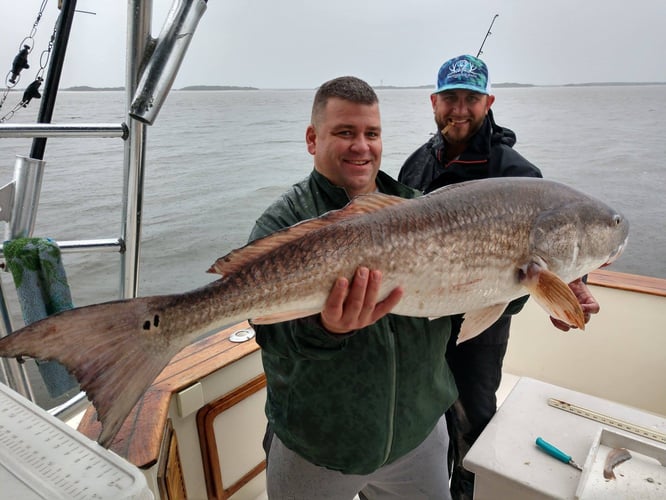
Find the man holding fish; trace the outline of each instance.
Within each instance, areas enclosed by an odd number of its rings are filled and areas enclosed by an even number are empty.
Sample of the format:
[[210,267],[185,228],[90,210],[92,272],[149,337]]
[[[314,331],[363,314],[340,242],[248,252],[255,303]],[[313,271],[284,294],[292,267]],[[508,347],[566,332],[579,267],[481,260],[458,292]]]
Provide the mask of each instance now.
[[457,340],[477,336],[500,318],[510,302],[528,293],[552,316],[583,329],[593,299],[568,283],[617,259],[626,245],[630,225],[623,215],[603,202],[563,184],[534,178],[498,178],[472,181],[444,187],[424,196],[379,171],[382,147],[377,96],[365,82],[349,76],[329,81],[317,91],[305,142],[316,166],[310,175],[277,200],[258,220],[249,244],[217,259],[209,269],[221,278],[188,292],[118,300],[64,311],[28,325],[0,340],[0,356],[25,356],[58,360],[74,374],[96,409],[102,427],[97,441],[109,448],[135,404],[176,353],[203,335],[250,318],[257,329],[267,380],[268,492],[271,498],[383,498],[450,498],[446,460],[448,440],[444,413],[457,397],[453,376],[444,357],[451,328],[450,315],[466,313]]
[[[363,498],[450,498],[445,470],[448,441],[444,412],[456,398],[456,387],[443,355],[450,330],[449,317],[433,320],[388,314],[402,297],[402,289],[398,287],[385,299],[377,303],[382,271],[359,267],[351,283],[345,278],[338,278],[320,315],[269,325],[255,325],[268,384],[267,414],[269,425],[265,441],[269,498],[326,498],[353,499],[357,493]],[[356,195],[379,192],[413,199],[419,192],[403,186],[379,170],[382,150],[381,126],[377,95],[369,85],[354,77],[340,77],[322,84],[315,95],[311,122],[306,131],[307,150],[314,156],[314,170],[306,179],[292,187],[259,218],[250,237],[251,241],[299,222],[345,206]]]
[[[540,170],[512,148],[517,139],[514,131],[495,123],[491,107],[496,98],[492,95],[487,66],[482,60],[469,55],[461,55],[444,62],[439,70],[436,90],[430,97],[438,132],[406,160],[399,174],[399,181],[428,193],[440,187],[469,180],[493,177],[542,177]],[[460,398],[447,413],[451,445],[452,478],[451,493],[454,499],[472,498],[474,475],[461,466],[464,455],[481,433],[496,411],[496,392],[500,385],[503,359],[507,350],[511,316],[521,310],[528,296],[512,302],[498,321],[477,337],[467,342],[457,344],[463,315],[451,316],[452,330],[446,355],[450,367],[454,374]],[[599,306],[581,279],[569,285],[580,300],[587,322],[590,314],[598,312]],[[568,330],[569,326],[559,320],[551,319],[558,328]]]

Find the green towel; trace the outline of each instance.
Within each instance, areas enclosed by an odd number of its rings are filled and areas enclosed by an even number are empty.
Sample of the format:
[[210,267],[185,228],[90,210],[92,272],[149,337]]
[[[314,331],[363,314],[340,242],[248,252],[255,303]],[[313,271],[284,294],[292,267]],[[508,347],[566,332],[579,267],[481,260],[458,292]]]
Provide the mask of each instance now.
[[[3,243],[3,250],[7,265],[12,274],[25,323],[29,324],[44,318],[52,314],[73,308],[70,291],[61,257],[61,252],[56,242],[48,238],[20,238]],[[54,361],[37,361],[38,367],[48,391],[51,397],[58,397],[78,384],[63,366]]]

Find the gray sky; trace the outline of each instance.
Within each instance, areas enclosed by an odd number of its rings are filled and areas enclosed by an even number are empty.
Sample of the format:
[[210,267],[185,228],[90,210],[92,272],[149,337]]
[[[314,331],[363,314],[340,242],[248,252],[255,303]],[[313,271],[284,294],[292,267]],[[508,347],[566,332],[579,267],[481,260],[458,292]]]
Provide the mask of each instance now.
[[[463,53],[476,54],[494,15],[499,14],[481,55],[489,66],[492,81],[540,84],[558,84],[609,81],[666,81],[666,0],[459,0],[455,1],[437,0],[210,0],[173,87],[192,85],[237,85],[264,88],[314,88],[327,79],[345,74],[357,75],[373,85],[433,85],[437,69],[445,59]],[[78,10],[95,11],[96,15],[77,13],[62,85],[123,86],[126,2],[119,0],[78,0]],[[29,34],[43,0],[0,0],[3,14],[0,48],[0,64],[8,70],[23,38]],[[19,83],[19,89],[31,82],[54,26],[58,0],[49,0],[40,24],[30,59],[31,68]],[[157,36],[172,1],[154,0],[153,35]]]

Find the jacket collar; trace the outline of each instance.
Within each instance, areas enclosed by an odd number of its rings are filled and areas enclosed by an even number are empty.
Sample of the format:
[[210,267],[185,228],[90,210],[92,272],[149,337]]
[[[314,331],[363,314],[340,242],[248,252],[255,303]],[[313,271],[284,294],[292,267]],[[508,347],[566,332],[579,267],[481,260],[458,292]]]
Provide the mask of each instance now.
[[[377,174],[376,181],[377,187],[379,192],[398,196],[406,198],[414,198],[422,193],[397,181],[380,169]],[[314,168],[311,175],[320,193],[324,193],[336,204],[342,206],[350,201],[346,191],[342,188],[334,185],[323,175]]]

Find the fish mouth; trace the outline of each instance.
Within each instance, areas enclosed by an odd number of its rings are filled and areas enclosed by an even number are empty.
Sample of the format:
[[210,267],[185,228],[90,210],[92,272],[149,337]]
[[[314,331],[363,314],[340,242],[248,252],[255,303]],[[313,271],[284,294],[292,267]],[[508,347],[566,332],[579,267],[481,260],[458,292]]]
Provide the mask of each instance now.
[[628,241],[628,239],[625,239],[616,249],[614,252],[609,255],[608,260],[599,268],[603,268],[606,267],[610,265],[621,256],[621,255],[625,249]]

